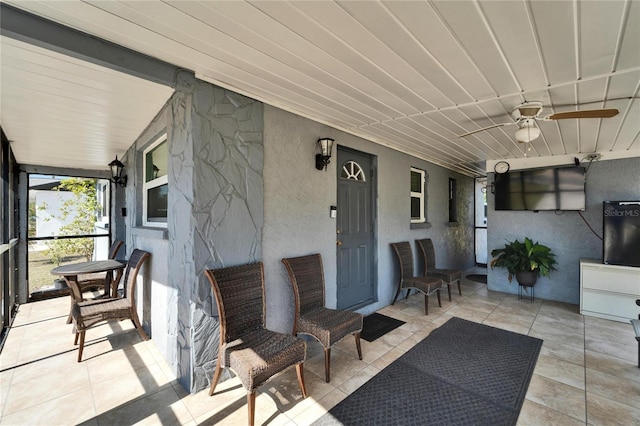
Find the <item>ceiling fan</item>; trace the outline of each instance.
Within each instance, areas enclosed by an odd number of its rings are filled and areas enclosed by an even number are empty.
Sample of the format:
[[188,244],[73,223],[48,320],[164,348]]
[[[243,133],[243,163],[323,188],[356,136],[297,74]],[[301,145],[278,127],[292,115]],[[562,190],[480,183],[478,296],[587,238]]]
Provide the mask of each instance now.
[[537,124],[537,120],[552,120],[569,119],[592,118],[606,118],[613,117],[620,112],[616,109],[608,109],[586,110],[572,111],[556,113],[545,116],[540,115],[543,109],[543,102],[535,101],[530,101],[520,104],[513,108],[511,115],[514,121],[505,123],[500,123],[479,129],[460,135],[458,137],[465,137],[486,130],[499,127],[513,125],[517,125],[518,129],[515,134],[515,137],[518,142],[527,143],[539,137],[541,132]]

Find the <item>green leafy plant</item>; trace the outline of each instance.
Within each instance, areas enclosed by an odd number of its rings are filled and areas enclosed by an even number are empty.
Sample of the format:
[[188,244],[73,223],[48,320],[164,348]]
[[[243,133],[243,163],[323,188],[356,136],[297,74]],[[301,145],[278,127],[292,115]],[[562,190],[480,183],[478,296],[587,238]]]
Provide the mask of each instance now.
[[537,276],[544,276],[548,277],[556,264],[555,255],[550,248],[546,246],[533,241],[526,236],[523,243],[517,240],[507,243],[504,248],[495,249],[491,251],[491,255],[495,257],[491,262],[491,268],[499,267],[507,269],[509,282],[511,282],[514,275],[518,272],[536,272]]
[[[54,190],[59,191],[67,191],[71,193],[72,197],[64,201],[57,212],[43,220],[48,221],[54,218],[65,224],[59,228],[59,236],[71,236],[94,233],[99,207],[96,195],[96,184],[95,179],[74,178],[64,178]],[[94,250],[94,238],[75,238],[73,239],[63,239],[47,241],[47,253],[55,265],[59,266],[65,257],[78,254],[90,260]],[[49,207],[44,203],[37,209],[45,210]]]

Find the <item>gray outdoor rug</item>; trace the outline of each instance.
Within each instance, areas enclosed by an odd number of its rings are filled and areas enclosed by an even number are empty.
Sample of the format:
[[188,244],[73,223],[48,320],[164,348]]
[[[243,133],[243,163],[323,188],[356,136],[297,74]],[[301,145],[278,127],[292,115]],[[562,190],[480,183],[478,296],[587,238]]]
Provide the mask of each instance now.
[[433,332],[409,351],[391,364],[320,418],[314,425],[515,425],[542,345],[542,340],[480,324],[454,317]]

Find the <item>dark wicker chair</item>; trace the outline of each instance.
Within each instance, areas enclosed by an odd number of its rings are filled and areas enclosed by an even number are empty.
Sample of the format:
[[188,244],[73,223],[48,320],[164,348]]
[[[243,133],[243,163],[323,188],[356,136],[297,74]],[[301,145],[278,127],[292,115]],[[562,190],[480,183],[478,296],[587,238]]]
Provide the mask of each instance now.
[[[638,315],[638,319],[632,319],[630,320],[633,327],[636,335],[635,337],[638,343],[638,368],[640,368],[640,315]],[[640,299],[638,299],[634,302],[639,306],[640,306]]]
[[[111,287],[113,272],[107,272],[104,278],[94,278],[82,280],[78,282],[80,288],[82,292],[87,291],[91,291],[99,288],[104,287],[104,292],[102,297],[108,297],[112,296],[116,298],[115,289],[111,289]],[[121,247],[123,246],[124,242],[120,240],[114,240],[109,250],[108,259],[116,259],[116,256]]]
[[423,257],[424,265],[424,276],[440,278],[447,286],[449,302],[452,300],[451,291],[451,287],[457,280],[457,285],[459,294],[461,297],[461,285],[462,271],[451,269],[442,269],[436,268],[435,252],[432,240],[430,239],[418,239],[416,243]]
[[151,257],[150,253],[135,248],[127,264],[124,277],[126,288],[125,296],[121,298],[107,298],[97,299],[79,302],[74,305],[72,309],[72,318],[75,330],[75,338],[74,345],[79,343],[78,362],[81,362],[84,345],[86,330],[103,321],[122,320],[130,319],[143,340],[148,340],[149,337],[142,327],[137,314],[135,296],[135,288],[138,274],[145,261]]
[[312,336],[321,343],[324,348],[325,362],[325,382],[330,383],[330,361],[331,347],[344,337],[350,334],[354,334],[358,357],[362,361],[362,355],[360,341],[360,335],[363,325],[363,316],[359,313],[343,310],[330,309],[325,307],[325,289],[322,259],[319,253],[300,257],[281,259],[288,272],[293,289],[295,304],[294,334],[306,334]]
[[219,348],[215,371],[212,379],[209,395],[213,395],[222,370],[226,367],[231,369],[240,379],[247,392],[249,424],[253,426],[255,414],[255,395],[256,389],[274,375],[293,365],[296,366],[298,381],[303,397],[307,398],[303,374],[303,363],[306,352],[306,344],[303,340],[291,335],[274,332],[267,329],[265,322],[266,308],[263,264],[260,262],[251,264],[204,271],[211,284],[218,309],[220,325],[220,333]]
[[392,305],[395,303],[402,289],[407,289],[407,298],[412,287],[425,295],[425,315],[428,315],[428,308],[429,296],[435,292],[437,296],[439,306],[442,307],[440,293],[443,283],[442,279],[435,277],[414,276],[413,267],[413,256],[409,242],[399,242],[390,244],[396,254],[400,268],[400,277],[397,290]]

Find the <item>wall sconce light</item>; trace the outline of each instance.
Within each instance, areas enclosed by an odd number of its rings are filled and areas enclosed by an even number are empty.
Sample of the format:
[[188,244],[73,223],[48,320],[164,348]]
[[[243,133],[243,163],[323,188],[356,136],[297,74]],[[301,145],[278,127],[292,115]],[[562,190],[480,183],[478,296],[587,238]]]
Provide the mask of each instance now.
[[330,162],[332,150],[334,139],[328,138],[323,138],[317,140],[317,145],[320,149],[321,153],[316,154],[316,169],[319,170],[325,169],[326,172],[327,166]]
[[121,186],[124,187],[126,186],[128,178],[126,175],[123,175],[125,166],[122,162],[118,160],[117,155],[115,159],[110,164],[109,162],[109,166],[111,170],[112,182]]

